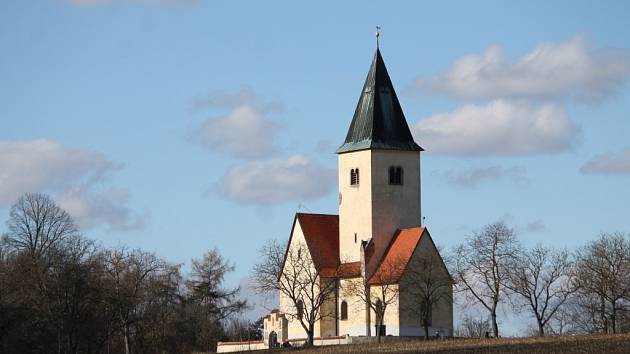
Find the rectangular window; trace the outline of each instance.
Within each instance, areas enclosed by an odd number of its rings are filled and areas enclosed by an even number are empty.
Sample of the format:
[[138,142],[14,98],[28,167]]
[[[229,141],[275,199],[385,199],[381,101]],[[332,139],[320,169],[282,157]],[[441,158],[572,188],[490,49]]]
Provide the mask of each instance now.
[[392,185],[402,185],[403,183],[403,171],[402,167],[398,166],[392,166],[390,167],[389,168],[389,184]]

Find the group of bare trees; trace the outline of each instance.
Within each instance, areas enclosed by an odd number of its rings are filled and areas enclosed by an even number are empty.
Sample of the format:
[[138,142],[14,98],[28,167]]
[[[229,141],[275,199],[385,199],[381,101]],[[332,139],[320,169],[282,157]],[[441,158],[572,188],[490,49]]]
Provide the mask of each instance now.
[[[620,233],[604,234],[573,252],[541,245],[528,248],[523,247],[516,236],[515,231],[502,222],[488,225],[467,238],[465,242],[455,247],[452,256],[452,269],[457,291],[464,296],[466,303],[477,304],[486,310],[493,335],[499,336],[499,322],[497,318],[499,307],[504,304],[515,309],[520,313],[524,309],[536,322],[536,334],[542,336],[547,333],[564,334],[569,332],[604,333],[614,333],[630,330],[630,238]],[[460,332],[476,332],[476,328],[484,328],[487,321],[466,316]]]
[[[470,336],[499,336],[499,318],[502,313],[513,310],[517,316],[529,316],[534,326],[533,333],[537,335],[577,333],[614,333],[630,331],[630,237],[620,233],[602,234],[592,241],[572,252],[539,244],[528,248],[521,244],[514,230],[501,221],[486,226],[467,237],[463,243],[444,253],[451,277],[443,276],[444,263],[438,252],[428,252],[419,264],[400,269],[395,262],[384,267],[389,271],[371,274],[372,284],[364,277],[343,278],[343,274],[324,274],[325,270],[315,268],[311,253],[306,245],[292,247],[276,242],[270,242],[261,250],[260,261],[255,267],[253,277],[258,291],[279,293],[287,316],[298,321],[304,329],[310,345],[313,341],[315,324],[320,320],[339,316],[333,299],[343,293],[359,300],[365,307],[367,315],[375,314],[374,324],[382,326],[387,307],[398,301],[401,293],[406,293],[415,302],[404,311],[412,311],[414,316],[421,319],[427,338],[433,307],[442,300],[453,301],[450,289],[454,285],[457,298],[468,305],[476,305],[487,313],[487,317],[475,318],[472,312],[465,312],[457,335]],[[399,275],[404,271],[406,280],[400,280]],[[370,335],[368,316],[366,334]]]
[[81,235],[71,217],[44,194],[27,194],[20,198],[10,211],[7,230],[0,243],[0,353],[185,353],[214,350],[217,340],[228,339],[226,331],[227,318],[243,309],[246,303],[237,299],[237,289],[224,288],[224,276],[234,269],[216,250],[209,251],[200,260],[193,260],[191,274],[184,277],[180,265],[169,263],[152,253],[122,246],[108,249]]

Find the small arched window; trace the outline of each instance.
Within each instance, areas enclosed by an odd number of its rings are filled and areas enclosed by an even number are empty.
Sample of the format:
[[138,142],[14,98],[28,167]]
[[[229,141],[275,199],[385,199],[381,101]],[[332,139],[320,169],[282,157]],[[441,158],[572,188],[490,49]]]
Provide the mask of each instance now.
[[340,319],[343,320],[347,320],[348,314],[348,306],[346,301],[342,301],[341,304]]
[[402,167],[398,166],[392,166],[390,167],[389,168],[389,184],[392,185],[402,185],[403,183],[403,171]]
[[303,316],[304,312],[304,305],[302,300],[298,300],[297,305],[297,318],[301,320]]
[[353,185],[358,185],[359,183],[359,169],[357,168],[355,169],[351,169],[350,178],[350,184]]

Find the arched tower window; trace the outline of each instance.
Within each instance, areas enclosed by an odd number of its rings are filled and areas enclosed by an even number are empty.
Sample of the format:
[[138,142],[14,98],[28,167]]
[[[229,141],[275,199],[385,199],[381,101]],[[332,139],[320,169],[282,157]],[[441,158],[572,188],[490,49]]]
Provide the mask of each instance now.
[[402,185],[403,183],[403,171],[402,167],[398,166],[392,166],[390,167],[389,168],[389,184],[392,185]]
[[346,301],[342,301],[341,303],[340,320],[347,320],[348,315],[347,314],[348,310],[348,306]]
[[350,184],[353,185],[358,185],[359,183],[359,169],[357,168],[355,169],[351,169],[350,176]]
[[303,316],[304,312],[304,305],[302,300],[298,300],[297,305],[297,318],[301,320]]

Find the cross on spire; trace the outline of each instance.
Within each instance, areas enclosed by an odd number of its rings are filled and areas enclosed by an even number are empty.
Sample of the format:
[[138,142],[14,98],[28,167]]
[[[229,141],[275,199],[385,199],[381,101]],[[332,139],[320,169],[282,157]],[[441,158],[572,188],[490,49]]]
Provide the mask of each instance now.
[[376,39],[377,49],[379,48],[379,40],[381,27],[377,25],[376,27],[376,31],[375,35]]

